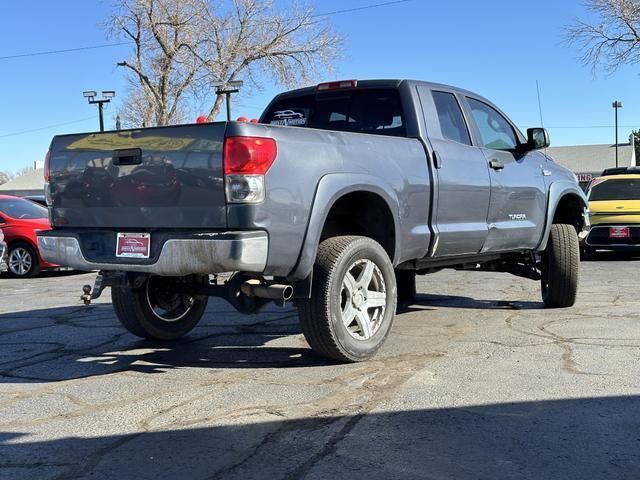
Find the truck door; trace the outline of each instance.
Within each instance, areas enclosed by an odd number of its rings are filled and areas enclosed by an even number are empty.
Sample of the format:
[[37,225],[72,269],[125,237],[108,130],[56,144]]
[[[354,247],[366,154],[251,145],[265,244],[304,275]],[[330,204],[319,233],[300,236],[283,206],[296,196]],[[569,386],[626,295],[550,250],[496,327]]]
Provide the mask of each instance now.
[[473,118],[476,130],[477,142],[482,148],[489,169],[491,180],[491,197],[488,216],[489,233],[482,251],[501,251],[534,248],[541,238],[546,212],[546,192],[542,164],[544,158],[540,152],[532,151],[525,153],[519,153],[515,150],[520,141],[515,129],[511,122],[495,108],[481,100],[466,96],[466,104],[469,111],[469,116]]
[[488,235],[487,216],[490,198],[490,180],[487,163],[481,149],[472,145],[470,132],[457,95],[453,91],[441,90],[432,90],[426,86],[417,86],[429,138],[434,151],[432,160],[434,164],[434,208],[432,224],[436,240],[432,249],[432,256],[461,255],[479,253]]

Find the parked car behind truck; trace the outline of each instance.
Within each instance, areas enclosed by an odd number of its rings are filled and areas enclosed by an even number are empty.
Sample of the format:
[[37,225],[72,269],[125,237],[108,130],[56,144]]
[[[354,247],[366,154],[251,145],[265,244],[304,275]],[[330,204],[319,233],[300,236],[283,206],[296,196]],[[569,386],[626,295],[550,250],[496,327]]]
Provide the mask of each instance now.
[[19,197],[4,195],[0,195],[0,228],[3,232],[7,246],[7,264],[8,272],[11,276],[19,278],[29,278],[38,275],[42,269],[55,268],[59,266],[44,260],[38,250],[36,231],[41,230],[46,230],[50,228],[47,209],[36,203]]
[[584,254],[593,255],[597,249],[640,253],[640,168],[627,167],[604,170],[603,175],[592,180],[589,185],[587,193],[589,203],[591,230],[582,245]]
[[[322,356],[343,361],[363,361],[376,353],[390,331],[398,300],[411,300],[415,295],[415,276],[447,268],[506,272],[540,281],[543,301],[546,307],[570,307],[576,299],[579,257],[578,234],[587,226],[585,197],[574,175],[539,151],[550,143],[545,129],[528,129],[526,138],[500,110],[483,97],[454,87],[410,80],[336,81],[277,95],[257,123],[226,122],[56,136],[45,168],[53,230],[39,234],[39,245],[47,260],[81,269],[102,271],[93,289],[86,287],[85,300],[110,286],[116,316],[129,331],[141,337],[170,340],[183,336],[199,322],[210,296],[224,297],[241,312],[252,313],[269,301],[295,301],[304,333],[311,347]],[[221,272],[236,272],[223,284],[210,275]],[[159,199],[155,192],[159,184],[168,194]]]

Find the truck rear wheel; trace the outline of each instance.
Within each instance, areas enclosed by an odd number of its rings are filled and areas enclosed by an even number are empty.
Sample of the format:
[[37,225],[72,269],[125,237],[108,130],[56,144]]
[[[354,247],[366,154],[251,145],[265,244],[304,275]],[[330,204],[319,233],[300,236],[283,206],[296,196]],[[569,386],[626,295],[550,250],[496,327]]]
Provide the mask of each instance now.
[[128,331],[137,336],[155,340],[175,340],[185,335],[195,327],[204,313],[208,301],[208,297],[198,297],[175,293],[172,288],[176,283],[177,278],[153,276],[149,278],[138,288],[120,286],[111,289],[112,303],[116,314],[119,320]]
[[306,339],[313,350],[320,355],[335,360],[353,362],[366,360],[374,356],[384,342],[391,328],[395,313],[397,300],[396,281],[392,264],[385,250],[371,238],[356,236],[340,236],[327,239],[320,244],[315,264],[311,298],[299,302],[298,307],[302,329]]
[[578,283],[578,273],[580,258],[578,237],[574,227],[567,224],[552,224],[547,247],[542,256],[542,277],[541,281],[542,295],[545,307],[550,308],[559,308],[573,306],[576,299]]

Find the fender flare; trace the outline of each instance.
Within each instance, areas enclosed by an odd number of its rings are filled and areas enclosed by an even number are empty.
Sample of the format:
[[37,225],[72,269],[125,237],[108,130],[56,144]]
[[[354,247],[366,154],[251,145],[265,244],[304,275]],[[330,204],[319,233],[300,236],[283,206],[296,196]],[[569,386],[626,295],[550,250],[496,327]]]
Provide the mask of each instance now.
[[380,184],[380,178],[369,174],[355,173],[337,173],[324,175],[318,183],[314,197],[305,234],[297,264],[286,278],[294,282],[306,279],[312,272],[323,227],[331,209],[337,201],[345,195],[355,192],[364,192],[378,195],[384,200],[392,215],[395,229],[395,246],[392,261],[395,266],[401,250],[400,237],[401,229],[399,221],[399,203],[395,191],[389,186]]
[[581,203],[583,210],[582,215],[586,215],[588,204],[585,194],[579,186],[574,182],[567,180],[562,180],[551,183],[548,190],[547,211],[544,230],[541,240],[536,250],[541,251],[546,248],[553,220],[558,206],[563,198],[567,196],[574,196]]

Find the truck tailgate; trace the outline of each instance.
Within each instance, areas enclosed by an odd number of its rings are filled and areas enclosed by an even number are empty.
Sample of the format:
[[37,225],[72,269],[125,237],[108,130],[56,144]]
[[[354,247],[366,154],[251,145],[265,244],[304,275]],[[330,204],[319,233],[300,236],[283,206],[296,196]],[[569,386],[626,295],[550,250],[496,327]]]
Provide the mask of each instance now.
[[50,154],[50,196],[53,225],[59,227],[90,227],[136,229],[180,228],[191,229],[215,229],[227,227],[222,159],[222,152],[226,122],[56,136],[52,142]]

